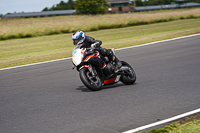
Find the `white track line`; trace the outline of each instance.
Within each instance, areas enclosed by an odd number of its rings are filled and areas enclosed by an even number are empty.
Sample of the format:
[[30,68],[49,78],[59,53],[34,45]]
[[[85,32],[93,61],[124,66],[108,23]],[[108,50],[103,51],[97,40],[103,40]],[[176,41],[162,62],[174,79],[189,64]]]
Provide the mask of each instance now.
[[[185,36],[171,39],[159,41],[150,43],[146,43],[146,44],[139,45],[128,47],[117,49],[115,50],[122,50],[131,48],[135,48],[145,46],[159,43],[164,42],[173,41],[174,40],[181,39],[185,38],[192,37],[200,35],[200,34],[195,34],[193,35]],[[71,56],[70,58],[66,58],[55,60],[48,61],[36,63],[24,65],[19,66],[11,67],[0,69],[0,71],[5,70],[11,69],[24,67],[29,66],[42,64],[47,63],[51,63],[52,62],[64,60],[71,59]]]
[[180,115],[169,118],[161,121],[150,124],[136,128],[128,131],[127,131],[121,133],[132,133],[144,130],[145,129],[146,129],[159,125],[166,123],[171,122],[178,119],[188,116],[193,114],[198,113],[200,112],[200,108],[195,110],[194,110]]
[[186,36],[175,38],[165,40],[153,42],[139,45],[128,47],[118,49],[116,50],[121,50],[126,49],[140,47],[150,45],[159,43],[171,41],[175,40],[182,39],[190,37],[192,37],[200,35],[200,34],[194,34],[192,35]]
[[54,62],[59,61],[70,59],[72,58],[70,57],[68,58],[66,58],[54,60],[42,62],[30,64],[24,65],[19,66],[11,67],[0,69],[0,72],[2,70],[6,70],[11,69],[24,67],[29,66],[42,64]]

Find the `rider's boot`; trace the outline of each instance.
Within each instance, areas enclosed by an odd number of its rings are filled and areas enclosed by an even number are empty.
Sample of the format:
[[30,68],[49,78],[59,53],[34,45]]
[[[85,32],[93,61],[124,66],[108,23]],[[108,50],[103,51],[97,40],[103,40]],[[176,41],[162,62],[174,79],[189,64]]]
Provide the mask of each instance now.
[[121,61],[119,61],[119,60],[114,54],[112,59],[114,63],[115,61],[115,73],[117,73],[121,67],[122,65]]
[[108,51],[107,49],[107,55],[109,59],[109,61],[115,62],[115,70],[114,70],[116,74],[118,72],[122,65],[121,61],[119,61],[119,60],[115,55],[115,51],[114,53],[113,49],[109,49]]

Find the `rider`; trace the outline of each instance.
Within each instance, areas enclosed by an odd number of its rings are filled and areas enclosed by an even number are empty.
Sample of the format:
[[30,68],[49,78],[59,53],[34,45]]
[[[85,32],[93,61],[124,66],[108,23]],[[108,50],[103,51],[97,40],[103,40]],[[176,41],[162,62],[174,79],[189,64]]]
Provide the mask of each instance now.
[[[111,61],[115,62],[116,66],[115,67],[115,72],[117,72],[122,65],[121,63],[113,53],[114,52],[110,49],[106,49],[99,46],[102,44],[102,41],[98,40],[96,40],[93,38],[89,36],[87,36],[83,33],[85,32],[79,31],[75,31],[77,32],[74,32],[72,36],[73,44],[76,45],[82,45],[81,48],[90,48],[90,47],[94,49],[94,48],[98,48],[98,50],[102,56],[107,56],[109,60],[110,61]],[[102,68],[103,70],[107,70],[107,67],[105,63],[104,64]]]

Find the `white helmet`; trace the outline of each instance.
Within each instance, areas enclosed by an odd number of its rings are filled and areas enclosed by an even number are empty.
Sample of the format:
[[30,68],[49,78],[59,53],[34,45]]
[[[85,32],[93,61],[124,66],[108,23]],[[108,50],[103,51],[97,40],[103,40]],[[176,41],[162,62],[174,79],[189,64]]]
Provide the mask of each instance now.
[[72,36],[73,44],[75,45],[79,45],[85,40],[85,36],[84,32],[80,31],[75,31],[77,32],[74,32]]

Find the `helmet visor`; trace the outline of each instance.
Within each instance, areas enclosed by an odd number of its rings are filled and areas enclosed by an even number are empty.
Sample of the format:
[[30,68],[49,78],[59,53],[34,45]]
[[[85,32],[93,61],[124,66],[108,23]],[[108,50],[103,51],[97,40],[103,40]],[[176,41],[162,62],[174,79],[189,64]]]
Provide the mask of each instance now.
[[80,41],[82,37],[80,35],[77,39],[73,39],[73,44],[75,45],[79,44],[79,40]]

